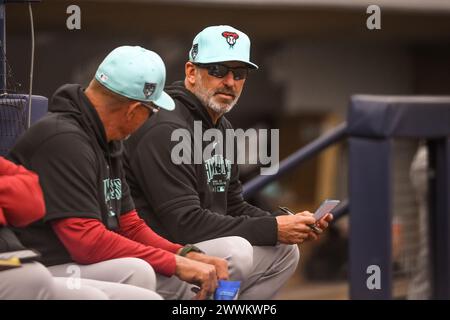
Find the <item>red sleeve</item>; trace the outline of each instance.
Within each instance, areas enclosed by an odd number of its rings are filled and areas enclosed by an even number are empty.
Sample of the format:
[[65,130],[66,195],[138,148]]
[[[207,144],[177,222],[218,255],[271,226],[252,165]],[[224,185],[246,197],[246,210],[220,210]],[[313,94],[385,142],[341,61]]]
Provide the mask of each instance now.
[[17,227],[23,227],[30,223],[43,217],[45,212],[45,207],[43,195],[39,182],[38,176],[34,173],[5,159],[0,156],[0,206],[3,210],[3,218],[10,224]]
[[120,216],[119,222],[120,226],[120,234],[130,239],[140,243],[146,245],[165,250],[176,254],[179,249],[183,247],[183,246],[171,242],[155,233],[145,222],[145,221],[138,216],[138,215],[135,209]]
[[132,257],[143,259],[147,262],[154,268],[155,272],[168,276],[172,276],[175,272],[176,267],[175,256],[170,252],[157,248],[141,244],[109,230],[99,221],[95,219],[79,218],[68,218],[55,221],[52,224],[53,229],[75,262],[82,264],[91,264],[103,261],[117,258]]
[[6,217],[5,219],[3,212],[3,210],[0,206],[0,226],[5,225],[6,225]]

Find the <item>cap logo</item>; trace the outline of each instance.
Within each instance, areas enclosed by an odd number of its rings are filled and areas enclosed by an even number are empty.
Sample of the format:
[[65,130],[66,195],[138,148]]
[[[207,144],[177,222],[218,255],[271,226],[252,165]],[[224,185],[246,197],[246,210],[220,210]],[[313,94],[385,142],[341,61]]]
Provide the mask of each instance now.
[[237,33],[233,32],[228,32],[226,31],[222,33],[222,36],[226,39],[227,43],[230,45],[230,48],[233,48],[236,42],[236,41],[239,37],[239,35]]
[[191,55],[193,60],[195,60],[195,59],[198,54],[198,44],[194,44],[191,51]]
[[143,91],[145,98],[148,99],[154,92],[156,88],[156,83],[148,83],[146,82],[144,86]]
[[104,82],[105,82],[109,79],[108,78],[105,74],[102,74],[104,73],[100,74],[100,80]]

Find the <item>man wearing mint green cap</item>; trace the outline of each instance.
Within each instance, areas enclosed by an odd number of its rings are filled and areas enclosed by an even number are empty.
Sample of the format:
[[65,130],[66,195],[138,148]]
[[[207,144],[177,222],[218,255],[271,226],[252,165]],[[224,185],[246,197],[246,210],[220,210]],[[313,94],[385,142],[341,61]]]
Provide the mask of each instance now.
[[212,26],[205,29],[194,38],[192,47],[189,53],[189,61],[196,63],[200,63],[205,64],[231,61],[242,62],[249,68],[254,69],[258,69],[258,66],[250,61],[250,39],[246,34],[230,26]]
[[[121,96],[133,100],[156,105],[158,107],[171,111],[175,107],[173,99],[162,90],[165,84],[165,67],[163,62],[159,55],[154,52],[138,47],[123,46],[116,49],[108,55],[98,68],[95,75],[95,79],[102,85],[111,91]],[[155,108],[150,107],[151,110]]]
[[[289,279],[296,269],[299,258],[298,244],[317,237],[307,225],[316,223],[310,212],[303,212],[289,216],[264,211],[247,203],[243,199],[238,167],[235,159],[227,159],[230,138],[225,130],[233,128],[224,115],[231,110],[238,100],[250,69],[259,68],[250,59],[250,39],[245,33],[230,26],[208,26],[194,38],[185,67],[185,79],[175,83],[165,89],[175,101],[177,107],[171,112],[162,112],[150,119],[126,142],[127,154],[126,166],[127,178],[140,215],[157,232],[168,239],[182,244],[193,243],[208,254],[225,258],[229,261],[230,279],[241,281],[239,299],[272,299],[284,283]],[[204,132],[209,129],[219,130],[223,140],[196,141],[198,128]],[[325,229],[332,216],[328,216],[317,224]],[[180,145],[191,153],[179,155]],[[196,161],[195,154],[204,155],[200,161]]]
[[152,115],[163,109],[167,111],[174,110],[174,100],[163,91],[165,83],[165,65],[156,53],[137,46],[124,46],[114,49],[100,64],[94,78],[86,89],[78,85],[65,85],[58,89],[50,101],[49,114],[22,136],[9,155],[12,160],[39,174],[47,210],[44,219],[18,232],[20,240],[27,246],[39,250],[48,269],[55,277],[70,276],[126,284],[143,291],[138,294],[125,296],[113,291],[112,297],[129,298],[161,298],[156,292],[156,276],[178,278],[180,290],[192,293],[190,283],[200,287],[196,297],[202,300],[214,292],[218,279],[226,279],[228,275],[227,264],[225,260],[204,255],[192,246],[186,247],[169,241],[157,235],[138,216],[122,168],[122,141],[137,129]]

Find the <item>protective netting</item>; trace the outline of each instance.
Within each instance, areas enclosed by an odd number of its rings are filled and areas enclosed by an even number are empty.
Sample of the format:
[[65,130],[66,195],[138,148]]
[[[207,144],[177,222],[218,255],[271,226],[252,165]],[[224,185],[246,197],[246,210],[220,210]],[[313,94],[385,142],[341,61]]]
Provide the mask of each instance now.
[[430,274],[428,242],[428,204],[427,200],[428,170],[426,148],[418,144],[418,141],[397,139],[394,144],[395,151],[393,177],[393,245],[393,269],[394,281],[393,294],[394,298],[422,299],[429,299],[431,294]]
[[20,84],[15,81],[11,67],[8,62],[2,46],[1,49],[0,62],[4,67],[2,73],[0,70],[0,80],[4,84],[0,94],[0,155],[3,156],[7,154],[8,150],[12,147],[18,136],[26,130],[27,122],[27,101],[23,97],[18,95],[20,88]]

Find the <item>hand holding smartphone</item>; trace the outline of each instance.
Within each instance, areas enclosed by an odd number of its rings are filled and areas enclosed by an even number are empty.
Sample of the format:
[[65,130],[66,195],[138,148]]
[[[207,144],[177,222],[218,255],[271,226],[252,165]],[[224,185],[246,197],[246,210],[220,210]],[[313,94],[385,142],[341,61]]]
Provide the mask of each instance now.
[[[315,212],[314,214],[314,218],[318,221],[337,206],[340,202],[340,200],[335,200],[325,199],[319,207]],[[291,210],[286,207],[279,206],[279,207],[282,211],[291,215],[295,215],[294,214]],[[322,232],[316,225],[308,225],[314,232],[318,234]]]
[[314,217],[316,220],[317,221],[324,217],[324,216],[336,207],[340,202],[340,200],[335,200],[325,199],[327,200],[323,201],[319,208],[315,211],[314,216]]

